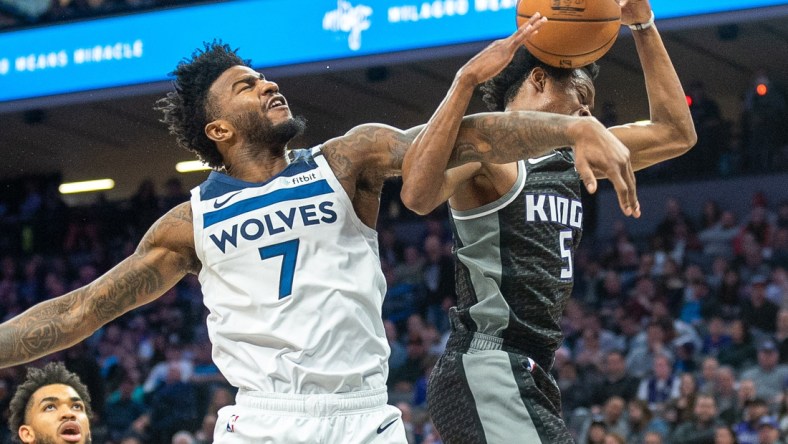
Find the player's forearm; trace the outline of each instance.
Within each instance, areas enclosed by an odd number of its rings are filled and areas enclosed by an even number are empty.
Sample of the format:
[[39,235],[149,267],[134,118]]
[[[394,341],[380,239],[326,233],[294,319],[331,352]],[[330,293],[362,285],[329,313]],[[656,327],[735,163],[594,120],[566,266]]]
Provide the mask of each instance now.
[[88,337],[103,325],[130,310],[162,294],[179,280],[186,272],[171,273],[165,277],[159,270],[139,259],[138,254],[126,259],[93,283],[64,295],[38,304],[12,319],[0,325],[0,368],[25,363],[69,347]]
[[573,146],[590,131],[604,130],[598,125],[593,125],[591,119],[536,111],[513,111],[507,112],[475,114],[464,119],[460,132],[448,163],[448,169],[471,162],[479,162],[503,164],[541,156],[556,148]]
[[444,176],[462,122],[462,118],[472,97],[475,84],[459,72],[448,93],[426,125],[421,130],[405,154],[402,171],[403,185],[401,197],[407,207],[419,213],[429,212],[442,201],[442,188]]
[[693,146],[697,139],[692,119],[682,86],[658,31],[655,25],[646,29],[633,31],[634,38],[644,74],[647,93],[649,101],[650,119],[654,124],[665,125],[671,129],[670,136],[673,140],[672,147],[680,154]]
[[86,296],[84,289],[80,289],[60,297],[37,304],[21,314],[0,325],[0,368],[22,364],[39,358],[56,351],[61,350],[77,343],[88,336],[94,331],[90,329],[91,324],[82,318],[85,311],[82,307]]

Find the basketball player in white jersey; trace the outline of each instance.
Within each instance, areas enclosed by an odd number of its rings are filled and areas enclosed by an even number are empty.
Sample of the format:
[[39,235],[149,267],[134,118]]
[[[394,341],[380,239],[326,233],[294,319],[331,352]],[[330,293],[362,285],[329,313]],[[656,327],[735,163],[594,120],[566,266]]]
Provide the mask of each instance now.
[[[400,173],[403,155],[418,130],[402,131],[380,124],[361,125],[312,149],[287,152],[287,143],[304,129],[303,121],[293,116],[277,85],[255,71],[228,46],[214,41],[179,64],[175,71],[175,91],[159,102],[166,122],[179,143],[216,169],[203,184],[192,190],[191,199],[166,213],[144,236],[135,253],[89,285],[37,305],[0,326],[0,368],[21,364],[77,343],[123,313],[156,299],[188,273],[198,274],[205,302],[210,311],[207,321],[215,362],[227,380],[239,389],[236,404],[221,409],[214,436],[216,443],[405,443],[405,433],[398,409],[387,405],[386,389],[388,349],[380,313],[386,284],[380,268],[375,227],[384,179]],[[554,146],[549,143],[534,143],[531,125],[544,134],[544,114],[488,115],[484,120],[470,120],[466,137],[494,141],[503,153],[483,154],[485,160],[506,162],[542,154]],[[587,153],[592,167],[606,171],[624,182],[621,199],[634,202],[634,183],[620,174],[629,167],[624,147],[595,120],[568,117],[559,124],[551,119],[551,131],[578,134],[572,141],[579,153]],[[524,27],[508,39],[511,45],[520,45],[534,28]]]

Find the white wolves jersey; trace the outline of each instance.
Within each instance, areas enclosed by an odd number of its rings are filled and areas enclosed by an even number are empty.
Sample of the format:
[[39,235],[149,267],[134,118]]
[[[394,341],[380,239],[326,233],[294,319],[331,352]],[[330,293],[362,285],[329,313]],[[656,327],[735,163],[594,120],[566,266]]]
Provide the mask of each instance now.
[[386,288],[378,255],[377,234],[357,217],[350,200],[318,147],[290,152],[291,162],[281,173],[264,183],[249,183],[213,171],[206,181],[191,191],[196,254],[203,265],[199,275],[206,307],[210,310],[206,323],[213,348],[213,360],[230,383],[242,389],[291,394],[323,394],[383,388],[387,379],[389,350],[381,318],[382,303]]

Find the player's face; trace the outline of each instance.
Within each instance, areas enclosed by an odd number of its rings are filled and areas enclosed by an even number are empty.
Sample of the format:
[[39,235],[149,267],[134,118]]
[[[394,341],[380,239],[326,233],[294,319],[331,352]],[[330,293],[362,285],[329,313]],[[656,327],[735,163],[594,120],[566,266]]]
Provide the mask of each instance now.
[[215,80],[210,89],[213,101],[223,115],[238,115],[253,112],[261,118],[270,120],[275,125],[291,119],[292,115],[284,96],[280,94],[278,85],[266,79],[263,75],[246,66],[234,66],[224,72]]
[[210,90],[212,107],[215,107],[216,117],[228,121],[236,132],[248,143],[267,145],[271,144],[283,145],[302,132],[305,126],[303,119],[293,117],[285,99],[280,93],[278,85],[268,80],[261,74],[245,66],[234,66],[223,73],[213,84]]
[[509,109],[540,111],[575,116],[589,116],[593,110],[595,94],[593,82],[587,73],[581,69],[577,69],[567,78],[559,80],[549,76],[539,68],[535,68],[544,74],[543,80],[538,76],[531,75],[525,82],[535,82],[540,84],[537,88],[530,85],[524,85],[508,108]]
[[40,387],[32,396],[25,414],[24,423],[20,428],[18,432],[20,438],[23,443],[47,444],[90,444],[91,440],[90,426],[84,403],[77,393],[72,387],[61,384],[54,384]]

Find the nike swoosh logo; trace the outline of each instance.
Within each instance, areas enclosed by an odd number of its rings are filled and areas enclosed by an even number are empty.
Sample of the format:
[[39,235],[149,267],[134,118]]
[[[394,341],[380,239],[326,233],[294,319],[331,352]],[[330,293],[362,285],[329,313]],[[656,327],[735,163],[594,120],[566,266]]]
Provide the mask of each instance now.
[[228,196],[224,201],[220,202],[217,198],[213,205],[215,209],[221,208],[223,206],[233,197],[241,192],[242,191],[238,191]]
[[536,164],[549,158],[554,156],[557,153],[553,153],[551,154],[536,158],[532,158],[528,159],[528,162],[531,164]]
[[383,433],[383,432],[397,421],[397,419],[394,419],[394,420],[390,422],[384,426],[379,426],[377,430],[377,434],[379,434]]

